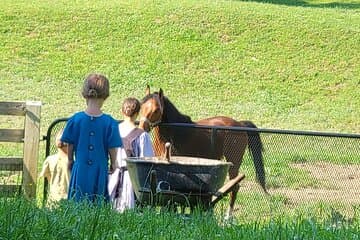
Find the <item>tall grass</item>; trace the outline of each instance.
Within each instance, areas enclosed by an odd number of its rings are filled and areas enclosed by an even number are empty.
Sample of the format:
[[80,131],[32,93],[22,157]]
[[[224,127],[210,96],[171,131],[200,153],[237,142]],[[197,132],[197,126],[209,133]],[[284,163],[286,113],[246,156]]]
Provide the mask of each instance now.
[[[257,220],[238,223],[225,222],[218,219],[213,215],[198,212],[190,216],[179,215],[168,212],[160,212],[150,209],[146,209],[130,211],[120,214],[115,212],[108,206],[97,207],[84,203],[62,202],[50,208],[39,208],[32,202],[20,198],[16,200],[0,199],[0,239],[359,239],[360,224],[358,216],[348,219],[339,218],[336,214],[326,215],[321,219],[315,218],[313,213],[299,213],[293,216],[285,216],[273,218],[267,221]],[[359,209],[355,212],[359,214]]]

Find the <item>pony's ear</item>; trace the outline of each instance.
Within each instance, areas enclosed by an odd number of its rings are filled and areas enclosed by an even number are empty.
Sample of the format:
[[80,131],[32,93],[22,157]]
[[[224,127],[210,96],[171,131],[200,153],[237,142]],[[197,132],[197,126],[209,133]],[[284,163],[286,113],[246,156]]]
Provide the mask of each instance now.
[[147,83],[147,86],[145,90],[145,94],[148,95],[150,94],[150,87]]
[[164,95],[163,92],[162,88],[160,88],[159,92],[159,96],[161,100],[162,99]]

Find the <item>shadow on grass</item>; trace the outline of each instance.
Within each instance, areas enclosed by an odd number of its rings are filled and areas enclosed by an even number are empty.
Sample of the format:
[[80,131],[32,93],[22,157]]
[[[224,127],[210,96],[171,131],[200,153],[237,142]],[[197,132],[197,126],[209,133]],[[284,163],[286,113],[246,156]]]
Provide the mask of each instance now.
[[338,2],[318,3],[310,3],[306,1],[300,0],[238,0],[240,1],[249,2],[253,2],[266,3],[282,5],[293,6],[307,7],[320,8],[333,8],[354,9],[359,9],[360,7],[360,3],[358,2],[346,3],[342,2]]

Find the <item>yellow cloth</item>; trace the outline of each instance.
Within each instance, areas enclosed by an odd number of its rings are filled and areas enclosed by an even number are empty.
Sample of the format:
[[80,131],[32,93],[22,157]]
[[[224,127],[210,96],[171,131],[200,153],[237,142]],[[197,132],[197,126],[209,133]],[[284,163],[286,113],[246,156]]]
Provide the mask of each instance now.
[[58,154],[53,154],[55,155],[48,156],[44,162],[42,170],[40,174],[41,177],[45,177],[48,181],[49,184],[48,201],[58,201],[62,199],[66,199],[68,194],[69,181],[70,177],[70,173],[68,169],[68,157],[62,157]]

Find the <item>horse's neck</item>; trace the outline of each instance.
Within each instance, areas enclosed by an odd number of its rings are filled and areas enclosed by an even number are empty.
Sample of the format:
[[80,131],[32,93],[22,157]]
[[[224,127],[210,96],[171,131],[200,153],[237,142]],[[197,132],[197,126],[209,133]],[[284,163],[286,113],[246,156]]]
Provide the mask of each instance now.
[[164,113],[163,115],[162,122],[167,123],[194,123],[189,116],[182,114],[168,99],[165,103]]
[[183,115],[178,115],[176,118],[172,116],[164,116],[164,118],[162,120],[163,123],[191,123],[189,124],[194,123],[189,116]]

